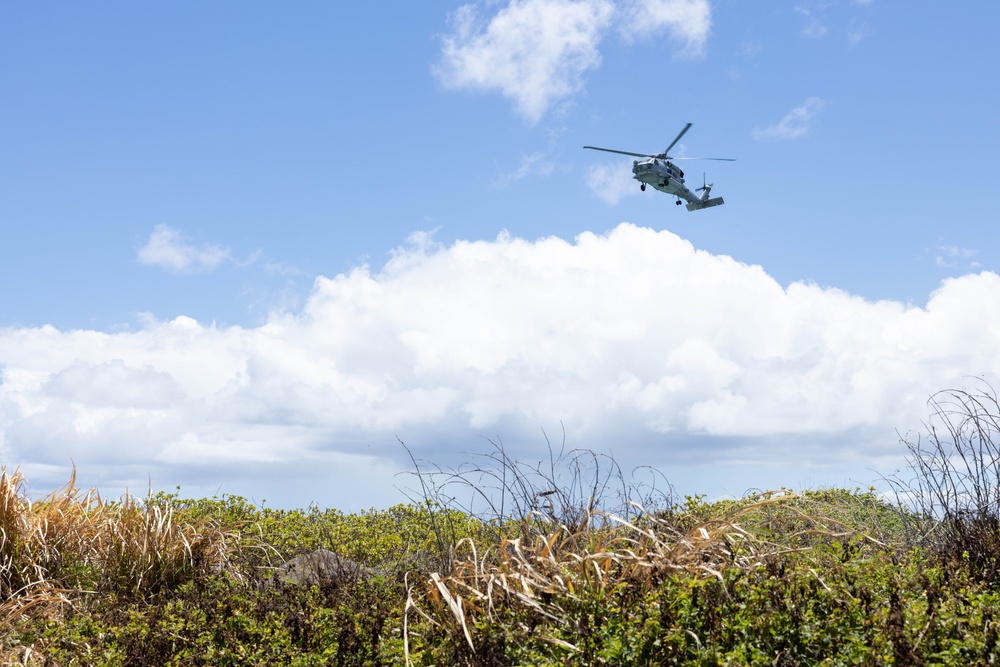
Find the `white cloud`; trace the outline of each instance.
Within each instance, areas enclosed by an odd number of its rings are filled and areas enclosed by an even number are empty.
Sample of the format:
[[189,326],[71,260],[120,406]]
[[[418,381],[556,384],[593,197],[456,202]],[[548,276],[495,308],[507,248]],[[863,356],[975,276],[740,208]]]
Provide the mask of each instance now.
[[613,205],[617,204],[623,197],[636,194],[640,191],[638,182],[632,177],[631,164],[613,163],[592,165],[588,170],[586,181],[588,186],[594,193],[608,204]]
[[839,32],[845,30],[848,44],[854,46],[869,36],[870,32],[864,24],[864,20],[850,6],[866,8],[873,4],[871,0],[853,0],[849,3],[842,0],[838,2],[831,2],[827,0],[803,0],[803,3],[794,7],[794,12],[803,17],[804,21],[800,34],[805,38],[816,39],[825,37],[833,31]]
[[[863,40],[868,38],[872,33],[864,19],[865,18],[851,17],[849,27],[847,31],[847,37],[849,45],[854,46],[858,44]],[[855,0],[855,4],[865,6],[871,4],[869,0]]]
[[810,97],[801,105],[793,109],[776,124],[763,129],[757,128],[753,129],[753,137],[757,140],[784,139],[793,139],[805,136],[810,132],[813,120],[826,106],[825,101],[818,97]]
[[[230,249],[213,244],[194,245],[179,231],[166,225],[160,224],[155,226],[146,244],[137,250],[137,258],[140,263],[152,266],[157,266],[180,273],[209,271],[228,261],[233,261]],[[257,257],[253,257],[248,261],[253,261]]]
[[452,17],[453,33],[443,39],[442,62],[436,70],[439,79],[448,87],[492,90],[497,89],[515,102],[519,112],[532,122],[537,122],[553,102],[573,94],[581,88],[583,73],[599,65],[600,57],[597,48],[601,33],[610,22],[613,5],[607,0],[513,0],[484,25],[472,4],[460,7]]
[[805,7],[799,6],[795,8],[795,12],[805,17],[806,23],[801,32],[802,35],[809,38],[817,38],[827,35],[828,29],[815,14]]
[[848,32],[848,41],[852,46],[859,43],[868,36],[869,32],[864,26],[860,28],[854,29]]
[[981,265],[972,258],[977,254],[974,249],[961,248],[954,246],[942,245],[935,248],[935,264],[940,268],[945,268],[954,269],[959,268],[964,270],[971,269],[978,269]]
[[[550,237],[531,242],[502,234],[494,241],[439,245],[428,234],[416,235],[379,271],[364,266],[331,278],[319,277],[301,311],[273,315],[259,328],[207,326],[183,317],[167,322],[147,321],[138,332],[59,331],[51,327],[0,329],[0,443],[6,463],[52,477],[73,459],[84,473],[99,471],[101,483],[145,488],[146,480],[214,491],[221,480],[234,490],[280,491],[289,502],[372,503],[394,483],[391,472],[405,466],[397,435],[430,461],[453,462],[458,452],[479,449],[480,437],[502,437],[514,455],[537,458],[541,427],[554,434],[564,423],[570,446],[614,451],[624,464],[681,465],[744,466],[749,463],[807,468],[848,461],[858,473],[902,454],[894,433],[920,427],[927,396],[972,374],[1000,375],[1000,310],[967,306],[1000,300],[1000,276],[987,272],[946,279],[923,307],[865,299],[803,282],[782,287],[761,268],[698,250],[675,234],[622,224],[606,235],[583,233],[573,243]],[[742,466],[738,478],[761,484]]]
[[553,172],[555,165],[549,156],[544,152],[539,151],[531,154],[522,156],[521,162],[517,169],[512,172],[500,174],[499,183],[499,187],[507,187],[512,183],[533,175],[538,176],[548,176]]
[[433,71],[446,88],[497,91],[513,101],[519,113],[534,124],[555,104],[582,90],[585,73],[600,66],[599,44],[604,35],[617,24],[619,34],[628,39],[650,37],[665,32],[681,43],[680,56],[693,57],[702,53],[711,25],[709,0],[624,0],[616,4],[610,0],[511,0],[490,16],[484,18],[473,4],[463,5],[450,16],[451,32],[443,37],[441,60]]
[[679,53],[685,57],[696,57],[702,55],[711,26],[711,8],[708,0],[628,0],[620,4],[619,29],[622,35],[629,39],[636,37],[647,38],[658,34],[665,30],[674,39],[684,44]]

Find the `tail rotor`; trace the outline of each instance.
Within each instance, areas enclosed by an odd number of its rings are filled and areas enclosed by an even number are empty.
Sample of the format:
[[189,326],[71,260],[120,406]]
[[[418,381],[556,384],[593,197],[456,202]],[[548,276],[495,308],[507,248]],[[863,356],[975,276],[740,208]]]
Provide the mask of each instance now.
[[706,176],[703,171],[703,186],[696,189],[696,192],[704,192],[700,197],[703,201],[708,199],[711,189],[714,184],[707,184],[706,180]]

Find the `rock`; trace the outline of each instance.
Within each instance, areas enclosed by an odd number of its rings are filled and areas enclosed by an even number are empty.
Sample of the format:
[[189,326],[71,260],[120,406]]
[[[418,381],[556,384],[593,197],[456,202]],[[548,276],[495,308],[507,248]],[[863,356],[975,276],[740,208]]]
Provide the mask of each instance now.
[[292,559],[277,568],[271,581],[309,586],[314,585],[321,586],[330,584],[337,585],[383,575],[381,571],[366,566],[342,557],[331,551],[324,549],[320,549]]

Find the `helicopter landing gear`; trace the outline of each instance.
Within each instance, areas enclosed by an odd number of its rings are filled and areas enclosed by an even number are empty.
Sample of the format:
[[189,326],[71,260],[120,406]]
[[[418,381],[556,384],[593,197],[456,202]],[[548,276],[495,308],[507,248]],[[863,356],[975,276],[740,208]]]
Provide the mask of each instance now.
[[644,183],[643,182],[640,186],[641,191],[645,191],[646,189],[646,184]]
[[675,205],[681,205],[681,201],[679,199],[675,201]]

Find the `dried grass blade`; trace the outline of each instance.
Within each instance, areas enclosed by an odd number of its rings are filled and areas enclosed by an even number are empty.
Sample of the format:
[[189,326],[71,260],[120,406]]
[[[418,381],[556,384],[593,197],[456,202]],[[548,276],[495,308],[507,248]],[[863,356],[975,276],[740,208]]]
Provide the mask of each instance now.
[[554,637],[548,636],[541,636],[540,638],[544,641],[557,645],[573,652],[580,652],[580,649],[575,645],[563,640]]
[[432,580],[462,628],[463,632],[471,650],[475,653],[475,648],[466,621],[462,604],[463,598],[453,596],[437,573],[431,573]]

